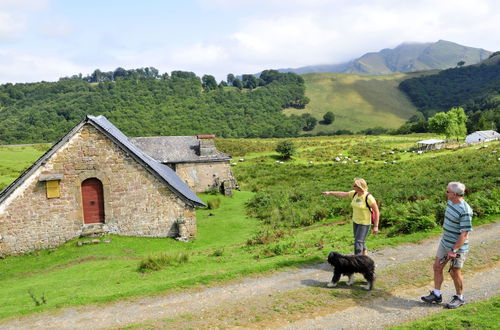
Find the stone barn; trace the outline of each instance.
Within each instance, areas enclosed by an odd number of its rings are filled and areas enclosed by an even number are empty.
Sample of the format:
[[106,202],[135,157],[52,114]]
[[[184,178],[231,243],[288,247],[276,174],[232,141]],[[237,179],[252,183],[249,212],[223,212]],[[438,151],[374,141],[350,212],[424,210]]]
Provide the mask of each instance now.
[[129,236],[192,238],[196,233],[196,221],[195,208],[206,206],[171,168],[155,160],[131,143],[126,136],[103,116],[87,116],[41,157],[17,179],[0,193],[0,255],[21,254],[32,250],[55,247],[71,239],[87,234],[110,233]]
[[214,141],[215,135],[200,135],[196,136],[175,136],[143,137],[131,138],[130,141],[150,156],[173,169],[182,180],[195,192],[203,192],[213,189],[219,190],[226,195],[231,195],[232,189],[238,189],[237,183],[232,173],[230,165],[231,157],[228,155],[217,150]]

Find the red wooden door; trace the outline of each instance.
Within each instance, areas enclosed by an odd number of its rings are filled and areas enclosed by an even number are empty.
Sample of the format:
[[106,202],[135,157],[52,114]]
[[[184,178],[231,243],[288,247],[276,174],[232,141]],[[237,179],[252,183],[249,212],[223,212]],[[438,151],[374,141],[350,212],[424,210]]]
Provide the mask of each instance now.
[[104,206],[103,189],[101,181],[95,178],[91,178],[83,181],[81,186],[82,192],[82,200],[84,219],[84,224],[95,223],[104,223]]

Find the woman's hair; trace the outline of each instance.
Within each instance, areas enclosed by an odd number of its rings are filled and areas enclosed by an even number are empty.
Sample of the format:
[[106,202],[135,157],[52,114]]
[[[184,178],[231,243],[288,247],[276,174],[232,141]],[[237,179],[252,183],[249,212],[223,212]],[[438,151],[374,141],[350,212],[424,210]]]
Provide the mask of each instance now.
[[353,181],[353,185],[358,187],[364,191],[368,191],[368,186],[365,180],[361,178],[355,178]]
[[457,182],[450,182],[448,185],[450,190],[454,193],[459,196],[463,196],[465,192],[465,186],[463,183]]

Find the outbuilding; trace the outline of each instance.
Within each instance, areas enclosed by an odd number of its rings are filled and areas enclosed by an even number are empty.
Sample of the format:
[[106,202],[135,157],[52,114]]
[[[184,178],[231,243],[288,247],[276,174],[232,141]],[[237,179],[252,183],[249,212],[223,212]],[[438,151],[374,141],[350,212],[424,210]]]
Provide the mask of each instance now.
[[440,149],[445,146],[445,140],[435,139],[429,139],[425,140],[419,141],[417,143],[420,149],[423,150],[435,150]]
[[124,134],[103,116],[88,116],[52,147],[18,178],[0,193],[0,255],[19,254],[38,249],[54,247],[82,235],[111,233],[128,236],[193,238],[196,234],[196,219],[195,208],[206,206],[203,202],[172,169],[156,160],[130,142]]
[[477,131],[470,134],[466,136],[465,142],[468,143],[476,143],[487,142],[496,140],[500,140],[500,134],[497,132],[493,130],[486,130],[484,131]]
[[142,137],[130,138],[131,142],[146,153],[158,161],[172,168],[183,181],[195,192],[205,192],[213,189],[220,191],[226,195],[231,195],[233,190],[238,188],[237,182],[232,173],[230,165],[231,157],[223,152],[218,151],[215,145],[215,135],[198,135],[196,136],[170,136]]

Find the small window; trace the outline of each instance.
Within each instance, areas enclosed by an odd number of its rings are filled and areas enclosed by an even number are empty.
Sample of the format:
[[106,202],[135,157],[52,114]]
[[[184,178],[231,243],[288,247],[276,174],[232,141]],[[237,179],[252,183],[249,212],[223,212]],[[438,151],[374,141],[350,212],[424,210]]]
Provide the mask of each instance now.
[[51,181],[46,181],[46,188],[47,198],[60,198],[60,181],[58,180],[49,180]]

